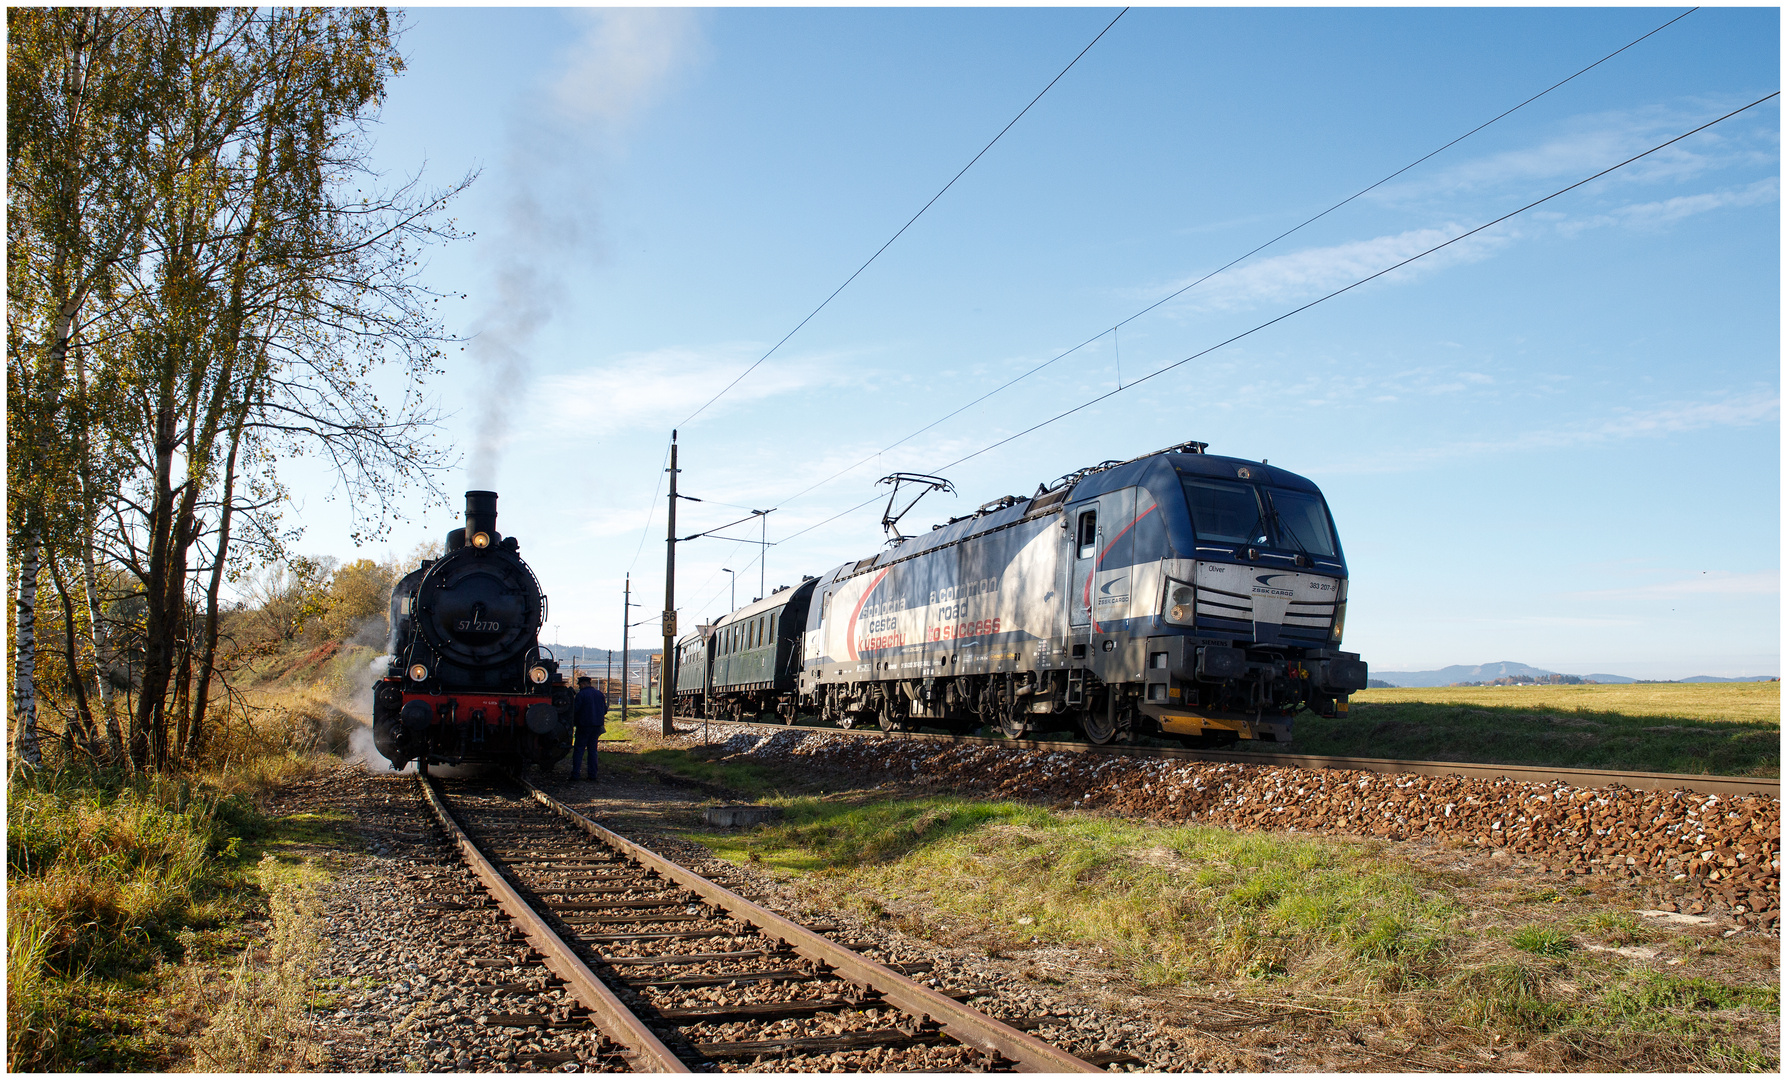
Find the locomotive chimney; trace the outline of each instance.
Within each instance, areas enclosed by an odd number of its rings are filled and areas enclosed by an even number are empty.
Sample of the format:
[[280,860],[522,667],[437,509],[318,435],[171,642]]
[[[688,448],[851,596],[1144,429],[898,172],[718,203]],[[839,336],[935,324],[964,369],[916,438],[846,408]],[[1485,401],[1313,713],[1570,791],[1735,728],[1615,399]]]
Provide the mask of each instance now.
[[492,491],[475,490],[466,492],[465,527],[450,531],[446,545],[447,551],[453,551],[470,544],[477,546],[474,538],[481,533],[486,535],[486,545],[493,545],[501,539],[495,529],[497,493]]
[[497,538],[496,527],[496,514],[497,493],[493,491],[474,490],[465,492],[466,504],[465,518],[466,524],[466,533],[468,538],[481,531],[490,535],[493,540]]

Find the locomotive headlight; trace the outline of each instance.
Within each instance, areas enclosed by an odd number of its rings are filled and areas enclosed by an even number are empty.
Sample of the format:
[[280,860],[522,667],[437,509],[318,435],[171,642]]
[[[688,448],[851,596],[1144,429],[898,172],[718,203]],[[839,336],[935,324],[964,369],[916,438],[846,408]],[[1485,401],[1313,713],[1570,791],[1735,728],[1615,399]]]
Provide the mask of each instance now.
[[1191,585],[1172,579],[1168,579],[1164,615],[1166,621],[1173,624],[1189,626],[1193,624],[1195,619],[1195,590]]
[[1330,637],[1331,642],[1338,644],[1342,640],[1346,611],[1346,601],[1342,600],[1336,604],[1334,621],[1332,627]]
[[484,549],[489,547],[491,541],[490,534],[481,531],[474,534],[471,538],[470,542],[473,547],[479,549]]
[[421,682],[426,680],[429,674],[428,668],[423,663],[417,663],[412,665],[408,670],[408,675],[411,680],[415,682]]
[[548,669],[543,665],[536,665],[529,670],[529,678],[536,685],[545,683],[549,677]]

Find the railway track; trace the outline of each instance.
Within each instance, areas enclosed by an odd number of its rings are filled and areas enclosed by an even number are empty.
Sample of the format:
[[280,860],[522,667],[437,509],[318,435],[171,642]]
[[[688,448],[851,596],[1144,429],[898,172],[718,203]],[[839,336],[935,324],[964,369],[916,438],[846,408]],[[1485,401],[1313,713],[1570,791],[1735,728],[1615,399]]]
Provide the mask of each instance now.
[[[1682,790],[1726,796],[1758,795],[1780,797],[1781,779],[1558,768],[1554,767],[1343,757],[1141,746],[1095,745],[1064,740],[1025,740],[925,732],[884,732],[877,728],[853,729],[800,726],[791,729],[846,735],[890,737],[1068,753],[1187,760],[1297,768],[1353,770],[1382,773],[1509,779],[1532,782],[1558,782],[1585,789],[1618,785],[1641,790]],[[771,732],[791,730],[790,725],[709,719],[706,724]],[[700,717],[678,717],[682,722],[703,723]]]
[[1001,1071],[1092,1072],[1129,1056],[1112,1052],[1102,1061],[1085,1061],[1020,1030],[1025,1022],[1001,1022],[965,1003],[973,991],[944,991],[915,980],[931,968],[925,961],[879,961],[866,955],[880,946],[840,943],[822,935],[831,927],[799,924],[609,831],[524,781],[501,784],[461,784],[445,795],[438,780],[421,780],[422,794],[449,840],[481,883],[516,952],[527,950],[512,966],[535,977],[490,984],[493,993],[513,995],[517,1011],[488,1015],[486,1028],[577,1027],[589,1030],[588,1061],[605,1069],[645,1072],[725,1071],[756,1067],[801,1070],[803,1059],[824,1058],[823,1068],[851,1071]]

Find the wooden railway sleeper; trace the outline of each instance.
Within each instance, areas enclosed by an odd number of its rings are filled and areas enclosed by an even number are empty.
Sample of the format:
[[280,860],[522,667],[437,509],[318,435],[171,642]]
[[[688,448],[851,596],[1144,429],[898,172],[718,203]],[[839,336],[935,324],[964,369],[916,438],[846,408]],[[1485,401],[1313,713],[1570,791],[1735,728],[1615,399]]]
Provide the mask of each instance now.
[[596,977],[569,946],[525,903],[513,887],[477,848],[448,811],[433,783],[426,777],[420,777],[421,787],[432,812],[500,908],[519,924],[543,957],[543,963],[566,983],[576,998],[590,1011],[604,1037],[634,1052],[626,1060],[635,1072],[689,1072],[688,1067]]
[[[888,1004],[917,1019],[919,1033],[932,1023],[940,1025],[939,1039],[946,1037],[973,1049],[1000,1053],[1023,1070],[1053,1072],[1100,1072],[1086,1061],[1013,1028],[938,991],[919,984],[820,935],[614,833],[543,792],[524,778],[517,778],[536,801],[617,852],[679,884],[810,961],[826,962],[838,977],[861,986],[877,989]],[[696,1048],[706,1055],[715,1044],[702,1043]],[[726,1054],[736,1048],[726,1043]]]

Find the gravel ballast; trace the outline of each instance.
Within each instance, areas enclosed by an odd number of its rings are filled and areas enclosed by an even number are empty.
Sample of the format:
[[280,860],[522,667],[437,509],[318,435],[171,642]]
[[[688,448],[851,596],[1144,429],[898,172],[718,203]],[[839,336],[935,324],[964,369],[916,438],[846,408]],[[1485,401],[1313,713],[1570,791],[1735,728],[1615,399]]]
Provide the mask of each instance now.
[[1639,790],[1616,786],[1593,788],[1524,781],[1203,762],[1032,750],[808,730],[731,733],[721,745],[729,756],[904,784],[921,789],[1036,801],[1142,819],[1402,840],[1449,838],[1562,875],[1605,874],[1629,880],[1656,910],[1724,915],[1748,927],[1778,931],[1780,798]]

